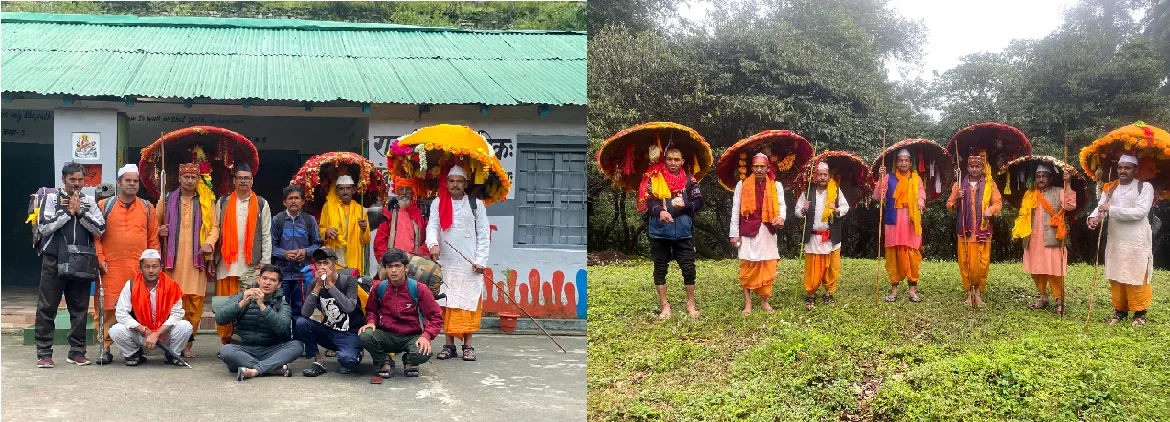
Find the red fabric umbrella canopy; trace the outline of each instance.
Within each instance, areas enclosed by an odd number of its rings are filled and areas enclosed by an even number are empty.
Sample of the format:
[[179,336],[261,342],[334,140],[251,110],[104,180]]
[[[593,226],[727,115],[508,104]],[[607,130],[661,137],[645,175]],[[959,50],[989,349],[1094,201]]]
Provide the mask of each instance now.
[[637,191],[645,173],[652,163],[649,154],[652,146],[660,146],[663,152],[670,147],[678,148],[682,153],[684,161],[683,169],[697,180],[701,180],[709,170],[713,163],[713,155],[707,141],[693,129],[676,123],[668,122],[649,122],[625,129],[605,140],[596,154],[597,165],[616,187],[630,191]]
[[209,164],[213,189],[216,195],[227,195],[233,190],[231,173],[237,163],[246,163],[251,167],[253,175],[257,174],[259,167],[259,158],[255,146],[248,138],[236,132],[222,128],[210,126],[195,126],[166,133],[149,146],[143,149],[139,163],[142,184],[147,193],[156,198],[159,198],[159,169],[165,157],[165,189],[172,190],[178,187],[178,165],[198,161],[196,155],[201,153]]
[[761,152],[768,156],[777,180],[787,187],[791,185],[801,170],[813,155],[813,146],[809,141],[793,131],[785,130],[767,130],[736,142],[723,153],[716,165],[716,172],[721,186],[728,190],[733,190],[739,181],[745,179],[750,172],[750,164],[753,156]]
[[954,158],[935,142],[929,139],[905,139],[887,148],[876,158],[871,166],[871,171],[875,178],[875,183],[881,181],[878,176],[880,165],[885,164],[889,173],[894,171],[898,152],[905,148],[911,155],[911,168],[918,172],[923,183],[927,202],[940,199],[944,190],[949,189],[954,180]]

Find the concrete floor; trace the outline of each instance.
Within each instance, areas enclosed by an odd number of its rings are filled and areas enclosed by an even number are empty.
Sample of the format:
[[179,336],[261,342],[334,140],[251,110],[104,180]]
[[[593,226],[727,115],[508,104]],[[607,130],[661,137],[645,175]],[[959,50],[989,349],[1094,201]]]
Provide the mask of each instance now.
[[[2,364],[2,415],[4,421],[121,421],[125,420],[198,421],[428,420],[473,420],[477,422],[531,420],[584,420],[586,416],[586,337],[557,337],[569,354],[562,353],[547,337],[524,335],[480,335],[475,340],[479,361],[433,360],[421,366],[420,378],[403,378],[399,361],[396,376],[377,386],[367,382],[374,369],[367,355],[355,375],[337,375],[335,358],[325,358],[329,373],[317,378],[302,377],[301,372],[312,361],[302,358],[292,364],[293,378],[267,376],[239,382],[215,356],[220,342],[212,335],[198,335],[191,369],[165,366],[159,351],[153,353],[145,367],[126,367],[116,350],[113,365],[80,367],[66,362],[67,345],[55,345],[55,369],[40,369],[35,366],[35,347],[22,345],[20,337],[7,335],[0,338],[0,360]],[[96,348],[90,348],[87,357],[97,358]],[[441,347],[441,337],[433,346]]]

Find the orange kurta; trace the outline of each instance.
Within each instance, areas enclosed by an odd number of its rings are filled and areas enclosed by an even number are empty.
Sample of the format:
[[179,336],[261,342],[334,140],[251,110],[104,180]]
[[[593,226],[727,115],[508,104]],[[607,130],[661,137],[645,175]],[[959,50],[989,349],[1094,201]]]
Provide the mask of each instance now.
[[104,211],[107,201],[117,201],[106,218],[106,230],[100,239],[95,239],[95,246],[99,261],[108,264],[108,272],[102,275],[102,282],[105,290],[103,310],[113,310],[120,294],[127,281],[133,279],[139,271],[139,259],[145,249],[159,249],[158,221],[149,217],[143,201],[135,199],[128,209],[116,197],[102,200],[98,205],[99,209]]
[[[193,236],[199,236],[194,230],[195,229],[193,206],[198,206],[198,202],[192,197],[180,197],[180,210],[179,227],[169,227],[169,234],[179,236],[176,248],[175,264],[174,268],[166,271],[167,275],[173,279],[180,287],[185,295],[206,296],[208,279],[205,270],[194,267],[193,256]],[[205,242],[214,245],[218,237],[217,227],[213,225]],[[163,207],[156,207],[159,219],[163,218],[164,212]],[[194,327],[198,327],[197,323],[193,322]]]

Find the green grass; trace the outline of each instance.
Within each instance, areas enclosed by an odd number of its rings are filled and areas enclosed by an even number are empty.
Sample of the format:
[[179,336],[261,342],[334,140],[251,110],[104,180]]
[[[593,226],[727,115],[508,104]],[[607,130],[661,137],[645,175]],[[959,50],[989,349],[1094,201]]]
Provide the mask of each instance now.
[[[754,313],[743,317],[736,260],[698,262],[697,302],[703,318],[692,322],[686,315],[678,267],[672,264],[668,281],[673,317],[666,321],[656,321],[657,304],[648,261],[590,267],[588,343],[588,404],[590,420],[1048,420],[1137,421],[1170,420],[1170,293],[1160,287],[1170,282],[1170,272],[1156,271],[1149,325],[1139,329],[1128,324],[1108,327],[1103,321],[1111,311],[1108,284],[1098,280],[1091,322],[1085,325],[1092,266],[1072,266],[1067,283],[1068,315],[1062,319],[1050,312],[1027,310],[1036,295],[1034,285],[1017,263],[993,264],[988,285],[986,310],[971,312],[964,305],[955,262],[923,262],[919,304],[906,302],[904,285],[898,303],[874,305],[877,266],[874,260],[844,259],[835,308],[819,304],[812,312],[804,310],[800,260],[782,260],[772,300],[775,314]],[[882,281],[883,296],[888,293],[888,282]]]

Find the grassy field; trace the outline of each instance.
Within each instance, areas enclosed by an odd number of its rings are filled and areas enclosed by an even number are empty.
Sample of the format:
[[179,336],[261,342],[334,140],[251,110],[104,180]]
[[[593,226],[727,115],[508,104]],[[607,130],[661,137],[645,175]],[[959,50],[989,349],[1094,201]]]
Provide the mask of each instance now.
[[1092,266],[1079,265],[1069,269],[1066,317],[1026,308],[1036,297],[1035,286],[1017,263],[993,264],[987,293],[988,309],[974,312],[964,306],[957,267],[953,262],[923,262],[919,304],[907,302],[904,287],[897,303],[874,306],[876,261],[844,259],[835,308],[819,304],[811,313],[803,308],[800,261],[785,259],[770,302],[777,312],[742,315],[742,294],[737,281],[737,261],[701,261],[698,265],[698,305],[703,317],[695,322],[686,317],[678,267],[672,263],[668,280],[674,317],[665,321],[656,321],[657,301],[652,288],[650,261],[638,261],[590,267],[588,343],[588,407],[590,420],[1088,420],[1170,421],[1170,292],[1159,287],[1170,283],[1170,272],[1156,271],[1149,324],[1141,329],[1126,324],[1108,327],[1103,321],[1112,311],[1106,282],[1098,281],[1092,320],[1085,325]]

